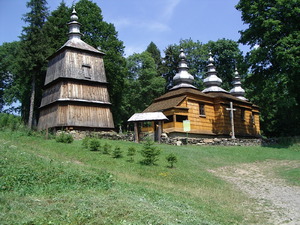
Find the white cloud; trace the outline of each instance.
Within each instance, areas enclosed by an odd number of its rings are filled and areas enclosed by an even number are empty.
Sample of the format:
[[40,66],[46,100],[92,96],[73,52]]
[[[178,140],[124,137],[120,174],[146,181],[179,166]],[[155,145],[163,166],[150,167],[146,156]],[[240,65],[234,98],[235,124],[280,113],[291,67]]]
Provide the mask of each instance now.
[[172,17],[177,6],[181,1],[182,0],[167,0],[163,11],[162,16],[165,20],[170,20]]

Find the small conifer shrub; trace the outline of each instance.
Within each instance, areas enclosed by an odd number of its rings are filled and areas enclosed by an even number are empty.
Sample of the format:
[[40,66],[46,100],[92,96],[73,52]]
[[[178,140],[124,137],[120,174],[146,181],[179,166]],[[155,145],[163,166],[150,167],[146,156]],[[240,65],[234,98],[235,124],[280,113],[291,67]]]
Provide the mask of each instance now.
[[112,153],[112,157],[115,158],[121,158],[123,156],[122,151],[120,147],[116,146],[113,151]]
[[93,138],[89,140],[88,150],[89,149],[91,151],[99,151],[101,147],[101,144],[99,140],[95,138]]
[[57,136],[56,136],[55,140],[57,141],[55,142],[66,143],[72,143],[74,140],[72,135],[70,134],[68,134],[64,132],[62,132],[62,133]]
[[141,155],[142,155],[144,159],[141,162],[141,164],[148,165],[155,165],[156,161],[158,161],[158,157],[160,154],[161,150],[154,146],[154,142],[149,139],[147,139],[144,143],[141,151]]
[[103,149],[102,153],[105,154],[110,154],[110,153],[112,146],[106,143],[105,143],[103,147]]
[[136,149],[133,147],[129,147],[128,149],[127,156],[129,157],[128,161],[130,162],[134,162],[134,157],[136,153]]
[[166,157],[167,162],[168,160],[169,166],[168,167],[170,168],[174,168],[174,164],[177,163],[177,159],[176,155],[175,155],[172,153],[170,154]]

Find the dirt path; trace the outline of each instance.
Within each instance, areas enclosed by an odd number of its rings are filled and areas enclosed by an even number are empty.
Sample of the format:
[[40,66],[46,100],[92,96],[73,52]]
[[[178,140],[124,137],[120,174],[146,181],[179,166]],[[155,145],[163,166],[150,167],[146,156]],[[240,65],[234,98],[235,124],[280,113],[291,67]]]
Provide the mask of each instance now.
[[285,180],[275,177],[274,169],[282,167],[288,167],[293,168],[300,167],[300,161],[277,161],[271,160],[269,161],[246,164],[230,167],[224,167],[210,171],[216,175],[234,184],[239,189],[257,201],[257,205],[256,209],[251,211],[251,214],[261,214],[269,220],[269,224],[278,225],[300,225],[300,186],[292,186],[286,183]]

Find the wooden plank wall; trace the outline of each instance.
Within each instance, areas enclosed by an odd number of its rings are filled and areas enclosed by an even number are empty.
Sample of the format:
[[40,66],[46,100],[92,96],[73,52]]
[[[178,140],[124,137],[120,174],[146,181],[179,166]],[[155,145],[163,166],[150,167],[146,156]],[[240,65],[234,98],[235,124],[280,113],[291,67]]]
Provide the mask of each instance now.
[[68,127],[73,126],[85,127],[98,128],[114,128],[114,124],[112,114],[109,107],[101,106],[84,106],[61,104],[56,104],[48,107],[43,108],[41,111],[38,125],[38,129],[42,130],[53,127],[59,127],[57,128],[68,126]]
[[67,49],[63,52],[62,52],[49,61],[46,77],[45,80],[45,85],[61,77],[65,77],[77,79],[83,79],[101,82],[107,82],[105,73],[103,60],[101,56],[83,51]]
[[59,99],[80,99],[98,101],[106,102],[110,102],[108,91],[106,85],[100,84],[93,84],[89,85],[86,83],[84,84],[70,80],[68,81],[61,81],[52,86],[48,88],[44,91],[41,106],[42,107],[49,104],[54,102]]

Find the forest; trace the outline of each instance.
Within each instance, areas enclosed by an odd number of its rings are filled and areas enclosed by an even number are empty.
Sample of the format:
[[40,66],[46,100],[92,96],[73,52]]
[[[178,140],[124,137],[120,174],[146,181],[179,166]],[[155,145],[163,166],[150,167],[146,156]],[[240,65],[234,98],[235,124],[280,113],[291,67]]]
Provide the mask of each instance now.
[[[195,84],[201,91],[204,87],[202,81],[205,77],[207,61],[209,52],[213,54],[219,77],[223,80],[222,88],[229,91],[234,75],[235,65],[242,79],[242,85],[246,92],[246,98],[260,107],[260,113],[262,134],[267,137],[278,136],[293,136],[300,135],[300,42],[300,0],[240,0],[235,8],[241,12],[242,20],[249,27],[240,32],[240,38],[238,42],[220,37],[219,40],[202,43],[201,40],[183,39],[176,43],[171,43],[161,52],[155,43],[151,42],[143,53],[135,53],[125,58],[124,51],[125,47],[123,42],[118,37],[118,33],[114,25],[103,20],[102,10],[97,4],[89,0],[78,0],[75,5],[80,22],[83,41],[105,52],[104,63],[109,86],[110,99],[112,104],[112,110],[116,127],[122,126],[126,131],[127,120],[133,113],[143,111],[154,99],[167,91],[172,85],[172,78],[177,72],[179,49],[183,48],[186,54],[190,72],[195,78]],[[46,0],[28,0],[27,4],[28,12],[22,18],[26,23],[18,41],[7,43],[3,43],[0,47],[0,112],[13,113],[19,113],[24,121],[31,129],[36,126],[39,115],[39,111],[47,65],[47,58],[63,45],[67,41],[68,25],[73,6],[68,6],[62,1],[58,8],[49,13]],[[250,51],[245,54],[239,48],[239,43],[251,46]],[[20,102],[19,106],[15,106],[14,102]]]

